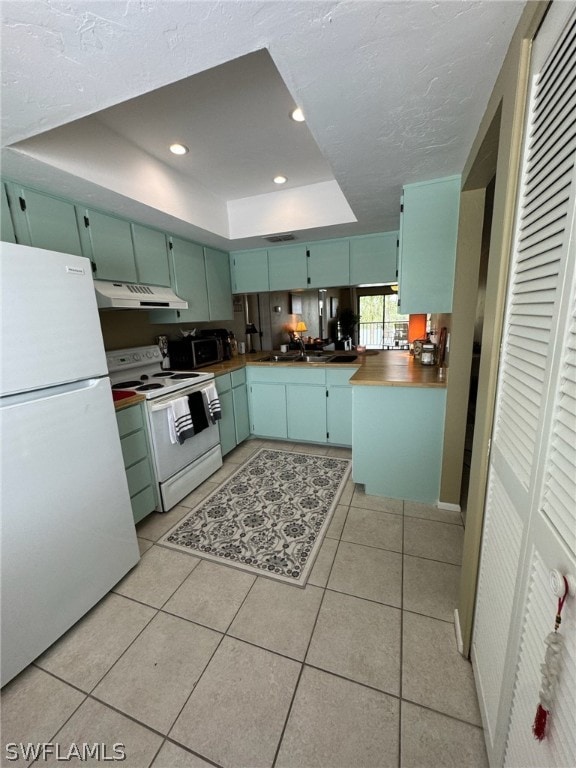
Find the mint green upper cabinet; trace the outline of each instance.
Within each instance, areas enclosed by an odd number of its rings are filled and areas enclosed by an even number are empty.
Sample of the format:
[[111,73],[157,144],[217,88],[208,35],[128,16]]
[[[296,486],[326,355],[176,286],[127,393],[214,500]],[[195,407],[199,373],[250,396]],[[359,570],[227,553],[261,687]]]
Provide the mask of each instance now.
[[170,280],[166,234],[141,225],[132,223],[132,235],[137,275],[138,283],[170,287]]
[[210,248],[204,246],[204,253],[209,315],[209,320],[233,320],[233,312],[230,269],[228,253]]
[[397,280],[397,249],[398,231],[393,231],[384,233],[350,238],[350,285],[391,283]]
[[5,185],[1,184],[1,206],[0,229],[0,240],[8,242],[15,243],[16,239],[9,205]]
[[81,247],[74,205],[66,201],[13,184],[10,184],[9,191],[16,239],[19,243],[26,244],[39,248],[78,255],[82,255]]
[[88,230],[92,260],[96,268],[94,276],[98,279],[133,283],[137,282],[137,276],[130,222],[96,211],[86,210],[80,212],[84,227]]
[[188,310],[177,310],[178,316],[174,320],[184,322],[205,321],[209,319],[209,310],[203,247],[197,244],[174,237],[172,241],[171,255],[174,279],[174,287],[178,296],[188,302]]
[[342,286],[349,285],[350,281],[349,254],[349,239],[340,239],[330,241],[311,243],[308,247],[309,256],[308,261],[308,288],[319,288],[329,286]]
[[292,245],[268,249],[269,291],[288,290],[307,287],[308,271],[306,249],[306,245]]
[[251,250],[234,252],[230,254],[230,266],[232,281],[232,289],[233,293],[266,292],[269,290],[268,269],[268,253],[266,249]]
[[408,185],[404,187],[401,221],[399,264],[399,302],[402,313],[451,313],[457,238],[461,178],[457,175],[427,182]]

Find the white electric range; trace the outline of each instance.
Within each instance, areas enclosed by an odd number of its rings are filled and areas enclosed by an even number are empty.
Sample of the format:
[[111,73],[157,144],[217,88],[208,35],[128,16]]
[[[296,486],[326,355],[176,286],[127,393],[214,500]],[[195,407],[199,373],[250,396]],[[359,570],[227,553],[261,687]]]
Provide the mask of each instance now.
[[[161,511],[168,511],[218,469],[222,464],[218,424],[212,421],[207,412],[205,421],[201,404],[213,398],[214,374],[208,372],[163,370],[163,357],[158,346],[149,346],[110,351],[106,354],[109,373],[113,390],[143,395],[156,478],[158,485]],[[171,406],[177,398],[188,398],[195,425],[195,434],[181,443],[173,443],[170,434],[169,419]],[[209,397],[204,398],[203,391],[211,393]]]

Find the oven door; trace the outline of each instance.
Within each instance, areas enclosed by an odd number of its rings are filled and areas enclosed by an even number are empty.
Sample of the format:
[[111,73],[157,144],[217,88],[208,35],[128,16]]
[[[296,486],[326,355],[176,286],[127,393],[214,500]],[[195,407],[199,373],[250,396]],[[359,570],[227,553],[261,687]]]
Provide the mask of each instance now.
[[208,416],[208,427],[188,438],[181,444],[173,444],[170,437],[169,418],[169,409],[173,400],[197,392],[201,392],[207,385],[198,384],[183,389],[164,397],[148,400],[146,404],[157,479],[160,483],[164,482],[207,452],[219,443],[219,431],[217,423],[213,424]]

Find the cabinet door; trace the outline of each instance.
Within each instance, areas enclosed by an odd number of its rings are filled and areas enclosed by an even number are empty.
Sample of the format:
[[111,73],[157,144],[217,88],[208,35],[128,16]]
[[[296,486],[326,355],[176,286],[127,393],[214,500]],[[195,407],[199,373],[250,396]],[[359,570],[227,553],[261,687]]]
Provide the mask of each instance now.
[[397,280],[397,249],[398,231],[394,231],[369,236],[350,239],[350,285],[382,283],[390,283]]
[[460,175],[423,183],[404,186],[403,209],[401,220],[401,249],[400,253],[401,277],[399,284],[399,302],[402,313],[451,313],[452,303],[459,209],[460,187]]
[[19,200],[12,203],[18,203],[24,219],[28,235],[26,244],[39,248],[78,255],[82,255],[80,240],[76,218],[75,206],[71,203],[21,187],[18,191]]
[[298,288],[306,288],[308,275],[307,268],[306,246],[302,245],[284,246],[268,250],[269,287],[269,291],[288,290]]
[[132,223],[132,235],[138,283],[170,287],[170,279],[166,235],[159,231]]
[[250,433],[247,386],[244,384],[236,387],[232,391],[232,395],[234,407],[234,417],[236,437],[236,444],[239,444],[248,438]]
[[5,184],[1,184],[1,205],[0,228],[0,240],[13,243],[16,243],[16,239],[12,219],[10,208],[8,201]]
[[223,456],[230,452],[236,445],[236,439],[234,409],[232,391],[228,390],[219,394],[219,398],[222,411],[222,417],[218,422],[220,436],[221,450]]
[[136,282],[137,278],[130,222],[100,212],[87,210],[84,214],[84,223],[89,232],[93,261],[96,267],[95,274],[96,279],[111,280],[122,282]]
[[203,247],[197,244],[177,238],[172,238],[172,248],[171,252],[176,293],[182,298],[188,301],[189,308],[185,310],[179,310],[177,320],[181,322],[186,321],[207,321],[209,317],[209,311]]
[[287,438],[286,391],[284,384],[262,383],[256,382],[250,385],[250,409],[252,425],[251,432],[256,435],[270,437]]
[[308,287],[315,288],[330,286],[342,286],[349,285],[350,281],[349,250],[349,239],[316,243],[311,243],[308,249],[309,253],[308,264]]
[[352,386],[336,386],[328,388],[327,409],[327,421],[328,443],[348,446],[352,445]]
[[286,387],[287,412],[288,420],[288,437],[295,440],[326,443],[326,390],[325,386],[292,384]]
[[268,253],[266,249],[257,249],[255,250],[235,252],[230,254],[230,264],[232,276],[232,289],[234,293],[269,292],[268,265]]
[[204,252],[206,275],[206,279],[210,320],[233,320],[233,313],[231,283],[229,259],[229,254],[212,248],[204,247]]

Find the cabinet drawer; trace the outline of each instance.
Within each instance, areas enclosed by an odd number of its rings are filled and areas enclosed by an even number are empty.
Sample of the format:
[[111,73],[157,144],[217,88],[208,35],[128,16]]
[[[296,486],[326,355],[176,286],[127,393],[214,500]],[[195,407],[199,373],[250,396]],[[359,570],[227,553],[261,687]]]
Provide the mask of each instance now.
[[147,456],[148,452],[146,439],[144,431],[141,430],[125,437],[121,441],[121,445],[124,462],[125,467],[129,467]]
[[148,458],[145,458],[127,469],[126,472],[130,496],[132,497],[143,489],[151,484],[152,480]]
[[231,380],[231,374],[224,374],[215,378],[215,384],[218,394],[221,394],[231,389],[232,385]]
[[153,486],[149,486],[131,498],[131,503],[134,522],[137,523],[153,511],[156,507],[156,500]]
[[129,407],[117,412],[116,415],[120,436],[121,437],[135,431],[143,428],[143,414],[141,406],[138,405]]
[[236,387],[246,383],[246,372],[244,368],[232,372],[231,377],[232,387]]

